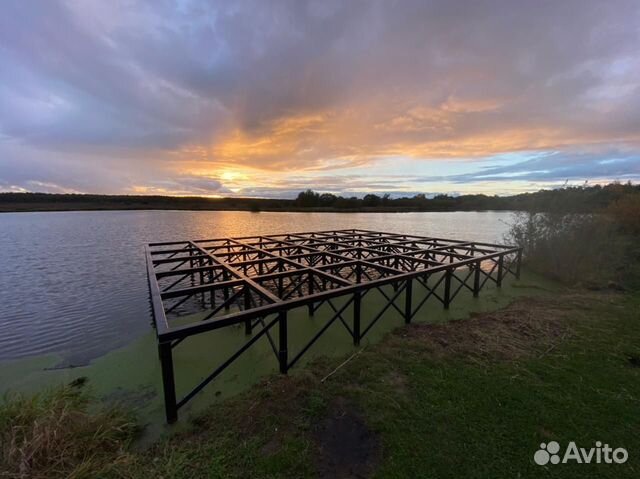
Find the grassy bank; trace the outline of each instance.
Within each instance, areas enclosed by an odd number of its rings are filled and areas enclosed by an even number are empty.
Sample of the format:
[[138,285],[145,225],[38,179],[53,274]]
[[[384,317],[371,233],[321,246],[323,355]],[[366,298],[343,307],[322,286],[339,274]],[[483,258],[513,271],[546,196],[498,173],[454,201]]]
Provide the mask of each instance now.
[[[637,293],[567,291],[520,298],[505,308],[442,324],[421,324],[397,329],[380,342],[341,358],[318,360],[290,377],[272,376],[253,388],[204,412],[187,428],[140,452],[129,447],[132,432],[122,415],[101,413],[98,430],[124,430],[116,448],[102,448],[102,454],[94,454],[94,441],[102,441],[100,434],[76,437],[86,451],[72,477],[458,477],[636,477],[640,471],[638,428],[640,397],[640,297]],[[565,444],[573,439],[582,447],[592,447],[597,440],[630,451],[627,464],[536,466],[532,458],[540,443],[552,440]],[[20,466],[25,460],[7,453],[16,422],[14,416],[21,409],[14,404],[2,408],[3,468],[7,477],[38,477],[37,469],[21,476]],[[73,421],[96,416],[81,409],[67,415],[64,429],[74,431]],[[66,477],[73,469],[72,461],[63,468],[48,471],[39,477]],[[37,423],[37,414],[21,424]],[[86,403],[70,401],[69,409]]]

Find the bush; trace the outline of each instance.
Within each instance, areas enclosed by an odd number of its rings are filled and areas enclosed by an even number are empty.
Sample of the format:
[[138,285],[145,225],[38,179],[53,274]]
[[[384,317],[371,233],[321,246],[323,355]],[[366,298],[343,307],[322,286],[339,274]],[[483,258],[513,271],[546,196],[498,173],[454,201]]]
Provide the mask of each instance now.
[[617,223],[609,215],[597,214],[515,213],[515,217],[505,241],[523,248],[523,259],[525,264],[534,271],[567,283],[593,286],[606,284],[611,281],[619,281],[629,253],[629,238],[622,233]]
[[88,413],[89,399],[87,394],[75,387],[67,386],[40,393],[28,398],[21,395],[6,396],[0,406],[0,476],[9,478],[102,477],[122,467],[130,458],[126,451],[138,430],[129,415],[116,408],[110,408]]
[[640,235],[640,194],[636,193],[627,195],[611,203],[605,211],[620,227],[624,231],[633,235]]

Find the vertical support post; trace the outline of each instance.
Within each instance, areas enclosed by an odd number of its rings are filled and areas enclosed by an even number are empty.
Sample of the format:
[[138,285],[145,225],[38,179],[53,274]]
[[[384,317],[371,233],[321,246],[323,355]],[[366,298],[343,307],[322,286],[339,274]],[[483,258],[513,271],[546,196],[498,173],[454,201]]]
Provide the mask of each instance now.
[[[245,283],[244,290],[244,307],[245,311],[251,308],[251,299],[249,286]],[[245,335],[252,335],[252,326],[251,319],[247,319],[245,322]]]
[[444,296],[444,301],[443,299],[444,307],[445,309],[449,309],[450,304],[451,282],[451,278],[452,272],[450,267],[449,269],[447,269],[445,273]]
[[177,410],[174,373],[173,366],[172,349],[171,342],[160,342],[158,346],[159,355],[161,366],[165,407],[166,419],[169,424],[176,422],[177,418]]
[[504,259],[504,255],[500,255],[498,262],[497,281],[496,280],[497,287],[501,287],[502,285],[503,273]]
[[[210,291],[210,305],[212,309],[215,307],[215,294],[213,286]],[[213,269],[209,271],[209,283],[213,284],[214,280],[213,271]]]
[[360,344],[361,332],[361,291],[354,292],[354,297],[353,301],[354,305],[353,313],[354,311],[353,324],[353,342],[356,347]]
[[522,252],[522,248],[521,248],[518,250],[516,262],[517,260],[516,267],[516,279],[520,279],[521,272]]
[[412,284],[413,282],[411,278],[406,280],[405,291],[405,324],[410,324],[412,317]]
[[474,274],[473,295],[474,297],[478,297],[480,290],[480,283],[481,265],[481,261],[477,261],[474,265]]
[[[314,283],[313,272],[310,271],[308,274],[309,274],[309,279],[308,292],[311,296],[314,292]],[[314,304],[312,301],[308,306],[308,311],[310,316],[313,316],[315,311],[314,308]]]
[[[189,252],[189,257],[190,257],[189,262],[189,266],[192,270],[193,269],[195,265],[192,257],[193,255],[193,251],[195,250],[190,249]],[[191,272],[190,275],[190,282],[191,286],[194,286],[195,284],[195,277],[193,272]]]
[[[204,290],[201,294],[201,301],[202,307],[205,307],[206,301],[205,293]],[[200,285],[204,285],[204,272],[200,270],[199,275],[200,281]],[[199,267],[203,267],[204,263],[203,259],[201,259],[197,262],[199,263]]]
[[[225,302],[229,300],[229,288],[228,286],[224,286],[223,290],[224,300]],[[223,279],[224,281],[228,281],[230,277],[229,273],[225,270],[223,273]],[[230,309],[229,304],[226,304],[225,309],[227,312]]]
[[281,374],[287,374],[288,368],[288,345],[287,322],[287,312],[286,311],[278,313],[279,342],[279,366]]

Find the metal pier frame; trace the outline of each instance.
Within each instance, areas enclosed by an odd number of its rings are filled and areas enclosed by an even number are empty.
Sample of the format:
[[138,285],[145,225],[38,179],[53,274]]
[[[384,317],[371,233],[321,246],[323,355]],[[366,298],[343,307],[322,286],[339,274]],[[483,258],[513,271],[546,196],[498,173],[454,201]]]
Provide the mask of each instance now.
[[[182,407],[263,336],[267,338],[277,359],[281,373],[286,374],[333,323],[340,322],[349,333],[356,346],[390,307],[396,309],[408,324],[429,299],[433,298],[447,308],[464,288],[476,296],[489,281],[500,287],[507,274],[520,278],[522,250],[516,247],[487,243],[353,229],[153,243],[145,248],[151,302],[162,372],[166,418],[169,423],[175,422]],[[247,340],[243,346],[215,369],[181,399],[176,398],[173,358],[173,349],[190,336],[239,324],[244,325]],[[293,353],[289,350],[287,312],[295,308],[306,306],[311,317],[325,302],[335,313],[299,352]],[[373,290],[379,291],[387,302],[373,318],[363,318],[361,312],[362,299]],[[172,325],[173,318],[192,313],[197,320],[190,324]],[[338,307],[335,303],[338,297],[347,301]],[[275,327],[277,340],[271,335]]]

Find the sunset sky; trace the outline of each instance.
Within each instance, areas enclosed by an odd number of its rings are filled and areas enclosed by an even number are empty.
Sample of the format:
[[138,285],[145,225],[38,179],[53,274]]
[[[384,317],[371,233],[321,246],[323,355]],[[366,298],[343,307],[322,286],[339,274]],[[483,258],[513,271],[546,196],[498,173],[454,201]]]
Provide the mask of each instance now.
[[0,191],[19,191],[289,197],[306,188],[342,194],[484,193],[507,194],[571,184],[640,180],[640,0],[436,1],[312,1],[68,0],[3,0],[0,16]]

